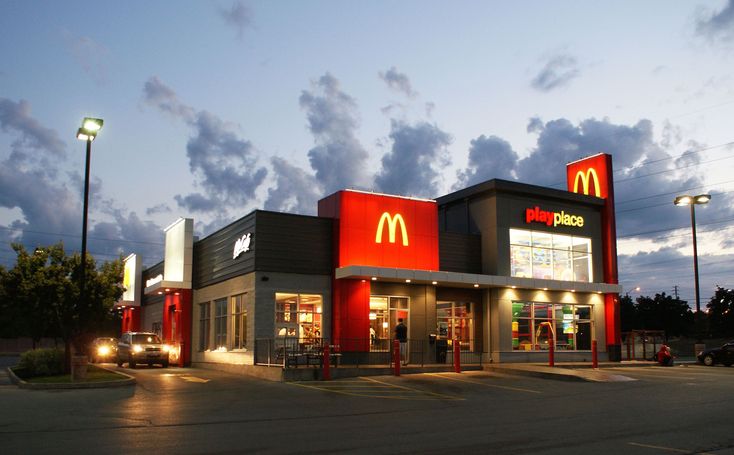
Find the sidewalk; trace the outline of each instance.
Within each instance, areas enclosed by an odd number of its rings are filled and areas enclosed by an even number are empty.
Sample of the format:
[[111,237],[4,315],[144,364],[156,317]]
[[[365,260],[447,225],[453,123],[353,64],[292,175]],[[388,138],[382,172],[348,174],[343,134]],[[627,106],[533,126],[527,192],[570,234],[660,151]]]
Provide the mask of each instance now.
[[[621,362],[599,362],[599,369],[593,369],[590,362],[556,362],[554,367],[550,367],[547,363],[501,363],[484,365],[484,370],[491,371],[504,374],[537,377],[548,379],[591,382],[627,382],[637,380],[620,374],[616,371],[604,371],[608,368],[627,368],[656,366],[657,362],[647,361],[623,361]],[[696,363],[694,358],[675,359],[677,365]]]

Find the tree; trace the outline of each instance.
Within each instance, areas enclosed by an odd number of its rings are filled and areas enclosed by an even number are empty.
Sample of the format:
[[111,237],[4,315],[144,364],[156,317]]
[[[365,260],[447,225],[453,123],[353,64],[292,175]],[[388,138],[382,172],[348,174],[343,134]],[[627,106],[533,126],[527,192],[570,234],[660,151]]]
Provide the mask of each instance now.
[[709,302],[706,306],[708,315],[709,327],[712,335],[719,337],[727,337],[734,336],[734,290],[722,288],[717,286],[716,292]]
[[632,299],[629,295],[620,296],[620,309],[621,331],[626,333],[639,327],[639,320],[636,307]]
[[642,329],[664,330],[666,342],[669,336],[678,336],[688,333],[693,326],[693,313],[688,305],[686,301],[681,300],[668,295],[663,292],[662,294],[656,294],[654,298],[647,296],[641,296],[637,298],[637,312],[639,317],[639,321]]
[[3,289],[0,293],[14,296],[6,302],[12,313],[18,315],[16,330],[18,334],[31,335],[35,341],[49,334],[63,338],[67,368],[70,364],[72,346],[79,352],[84,352],[99,328],[105,326],[105,320],[111,318],[111,307],[122,295],[123,259],[103,263],[98,270],[94,258],[87,256],[86,264],[86,298],[81,300],[80,286],[81,258],[78,253],[68,257],[61,242],[48,247],[38,248],[30,255],[21,244],[12,245],[18,256],[15,267],[3,275]]

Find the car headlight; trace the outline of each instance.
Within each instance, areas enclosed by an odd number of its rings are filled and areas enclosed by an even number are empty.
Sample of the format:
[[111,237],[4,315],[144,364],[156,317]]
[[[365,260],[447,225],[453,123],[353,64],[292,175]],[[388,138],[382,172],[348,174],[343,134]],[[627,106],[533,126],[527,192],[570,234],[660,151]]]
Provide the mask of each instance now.
[[164,352],[170,352],[171,348],[171,346],[165,344],[161,346],[161,351]]
[[107,346],[100,346],[99,348],[98,346],[97,354],[101,356],[104,356],[109,355],[110,352],[110,348]]
[[139,353],[143,351],[143,347],[140,345],[133,345],[132,348],[134,353]]
[[699,356],[699,357],[703,355],[703,351],[699,351],[701,352],[698,352],[697,356]]

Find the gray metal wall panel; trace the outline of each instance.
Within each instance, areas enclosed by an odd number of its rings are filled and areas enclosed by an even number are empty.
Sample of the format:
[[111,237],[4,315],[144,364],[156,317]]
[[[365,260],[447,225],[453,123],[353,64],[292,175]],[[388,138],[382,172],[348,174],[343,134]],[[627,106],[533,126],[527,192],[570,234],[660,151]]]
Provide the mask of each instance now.
[[[238,276],[253,272],[255,268],[255,258],[259,241],[256,229],[256,212],[253,212],[203,239],[194,244],[194,255],[193,286],[196,289],[211,285]],[[232,258],[236,241],[247,233],[251,233],[250,251],[243,253],[236,258]]]
[[256,263],[255,267],[257,271],[269,271],[291,273],[329,275],[333,273],[332,237],[333,219],[262,211],[257,211],[257,227],[258,231]]
[[439,232],[439,258],[440,262],[439,266],[440,270],[444,271],[482,274],[482,259],[481,236],[477,235],[453,233],[451,232]]

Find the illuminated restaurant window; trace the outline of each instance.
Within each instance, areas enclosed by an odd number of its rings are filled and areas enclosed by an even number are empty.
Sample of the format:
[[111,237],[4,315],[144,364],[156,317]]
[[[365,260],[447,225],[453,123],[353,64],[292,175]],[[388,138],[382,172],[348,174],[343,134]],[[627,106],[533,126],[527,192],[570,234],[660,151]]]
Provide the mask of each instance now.
[[248,293],[232,296],[232,349],[244,349],[247,345],[247,319],[246,298]]
[[570,281],[589,282],[593,281],[592,265],[591,238],[554,234],[545,232],[515,229],[510,229],[510,246],[511,276]]
[[512,302],[512,344],[513,350],[527,351],[548,350],[552,333],[555,337],[555,349],[560,350],[591,350],[592,331],[591,305],[578,305],[556,304],[525,302]]
[[439,339],[456,339],[460,340],[462,349],[473,349],[473,339],[474,315],[472,311],[473,307],[472,302],[445,302],[439,301],[436,306],[437,322],[437,334]]
[[210,302],[199,304],[199,351],[205,351],[210,349],[210,333],[211,311],[211,306]]
[[218,350],[226,350],[227,346],[227,298],[214,300],[215,312],[215,348]]
[[398,319],[403,319],[405,325],[409,326],[409,298],[402,296],[382,296],[372,295],[370,298],[370,311],[369,315],[370,329],[370,351],[384,351],[390,349],[394,328],[398,323]]
[[302,342],[307,342],[322,337],[322,319],[323,299],[321,295],[309,294],[283,293],[275,293],[275,335],[282,337],[297,337]]

